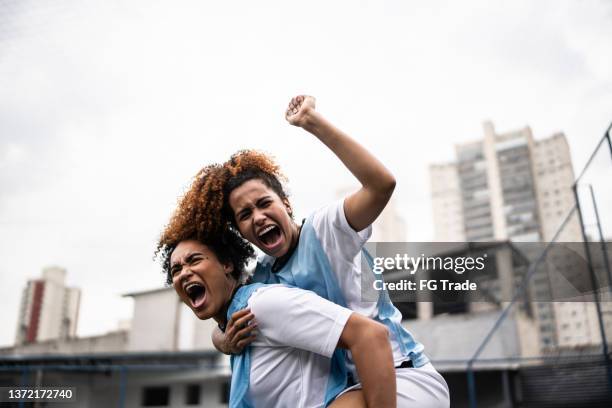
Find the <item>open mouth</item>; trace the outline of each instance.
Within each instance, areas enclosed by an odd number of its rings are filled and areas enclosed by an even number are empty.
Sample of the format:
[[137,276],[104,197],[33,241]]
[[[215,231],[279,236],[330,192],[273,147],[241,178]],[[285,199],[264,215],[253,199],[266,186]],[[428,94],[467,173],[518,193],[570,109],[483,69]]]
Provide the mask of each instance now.
[[194,282],[189,284],[185,287],[185,291],[191,302],[193,307],[196,308],[200,307],[204,303],[206,296],[206,290],[204,286],[198,283]]
[[281,231],[279,227],[274,225],[270,225],[262,229],[258,234],[258,239],[266,249],[271,249],[275,247],[275,246],[279,244],[282,238]]

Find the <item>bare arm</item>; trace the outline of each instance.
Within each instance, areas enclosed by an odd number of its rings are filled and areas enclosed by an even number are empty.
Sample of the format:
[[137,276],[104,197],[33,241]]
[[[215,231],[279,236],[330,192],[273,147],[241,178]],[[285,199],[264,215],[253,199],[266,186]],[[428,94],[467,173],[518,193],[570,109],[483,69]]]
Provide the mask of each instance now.
[[249,309],[243,309],[233,314],[227,324],[225,334],[217,327],[213,330],[212,337],[213,344],[217,350],[225,354],[240,354],[246,345],[250,344],[255,338],[257,323],[248,324],[253,320],[254,316]]
[[339,341],[338,346],[349,349],[355,363],[363,389],[363,395],[367,407],[396,407],[396,376],[388,334],[387,328],[383,325],[357,313],[352,313],[344,328]]
[[299,96],[292,99],[286,113],[287,120],[293,125],[301,127],[314,135],[332,151],[358,180],[362,186],[359,190],[345,198],[344,209],[347,220],[355,231],[360,231],[369,226],[380,214],[388,202],[393,192],[396,182],[394,177],[386,167],[367,150],[348,135],[337,128],[315,110],[315,99],[310,96]]

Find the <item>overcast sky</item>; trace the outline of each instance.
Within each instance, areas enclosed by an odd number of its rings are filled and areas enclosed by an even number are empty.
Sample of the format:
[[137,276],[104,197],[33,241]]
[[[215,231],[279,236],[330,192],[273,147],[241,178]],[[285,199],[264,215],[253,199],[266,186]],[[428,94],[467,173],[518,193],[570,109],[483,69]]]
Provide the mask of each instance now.
[[151,259],[156,239],[181,193],[200,166],[224,160],[237,149],[257,147],[275,155],[289,178],[293,202],[299,217],[335,198],[335,191],[354,181],[341,163],[312,136],[285,123],[283,113],[288,100],[297,93],[315,94],[320,111],[376,154],[397,175],[396,204],[407,225],[409,240],[429,240],[433,236],[427,166],[453,159],[453,144],[482,137],[482,121],[491,119],[500,133],[530,125],[537,139],[562,130],[568,137],[576,171],[581,169],[612,117],[612,1],[364,1],[252,2],[62,0],[45,2],[5,0],[0,1],[0,308],[0,345],[13,344],[21,289],[48,264],[68,268],[68,284],[82,289],[79,335],[90,335],[116,329],[117,321],[131,316],[131,301],[120,294],[157,287],[163,284],[163,276]]

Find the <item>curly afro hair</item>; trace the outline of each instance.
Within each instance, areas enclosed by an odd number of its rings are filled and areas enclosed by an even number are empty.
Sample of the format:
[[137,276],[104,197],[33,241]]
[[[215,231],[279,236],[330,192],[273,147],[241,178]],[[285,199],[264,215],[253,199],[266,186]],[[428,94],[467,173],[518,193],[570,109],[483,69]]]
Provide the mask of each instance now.
[[241,237],[235,230],[228,228],[227,223],[221,219],[221,209],[223,205],[223,198],[222,194],[224,167],[214,164],[205,167],[196,174],[190,188],[179,201],[176,210],[159,238],[154,256],[159,262],[166,277],[166,284],[170,285],[172,281],[170,270],[170,258],[173,251],[180,242],[187,240],[197,240],[211,248],[221,263],[231,263],[234,267],[233,277],[239,280],[248,262],[254,255],[254,251],[251,245]]

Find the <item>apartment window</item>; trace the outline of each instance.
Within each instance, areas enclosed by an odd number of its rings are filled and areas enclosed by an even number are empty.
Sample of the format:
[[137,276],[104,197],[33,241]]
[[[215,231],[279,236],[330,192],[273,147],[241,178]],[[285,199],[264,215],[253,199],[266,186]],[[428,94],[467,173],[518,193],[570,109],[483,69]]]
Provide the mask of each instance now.
[[168,406],[169,402],[170,390],[168,386],[157,386],[153,387],[144,387],[142,395],[142,406],[149,407],[153,407]]
[[191,384],[186,386],[185,399],[185,404],[188,405],[199,405],[200,403],[200,393],[201,395],[200,385],[195,384]]

